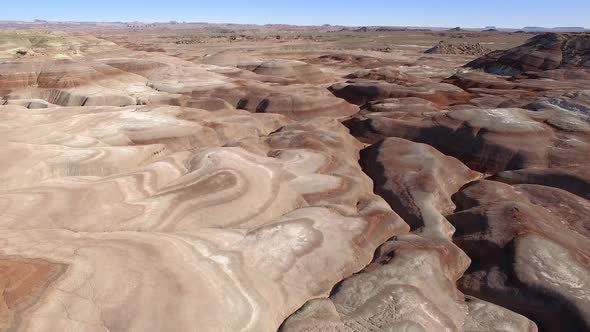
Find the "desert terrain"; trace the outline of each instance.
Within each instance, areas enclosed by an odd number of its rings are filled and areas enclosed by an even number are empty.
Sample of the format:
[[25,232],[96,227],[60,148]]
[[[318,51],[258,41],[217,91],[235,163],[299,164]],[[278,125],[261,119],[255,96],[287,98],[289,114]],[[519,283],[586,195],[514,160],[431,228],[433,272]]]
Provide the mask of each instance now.
[[476,332],[590,331],[590,34],[501,31],[402,29],[184,24],[0,23],[0,331],[280,331],[285,332],[454,331]]

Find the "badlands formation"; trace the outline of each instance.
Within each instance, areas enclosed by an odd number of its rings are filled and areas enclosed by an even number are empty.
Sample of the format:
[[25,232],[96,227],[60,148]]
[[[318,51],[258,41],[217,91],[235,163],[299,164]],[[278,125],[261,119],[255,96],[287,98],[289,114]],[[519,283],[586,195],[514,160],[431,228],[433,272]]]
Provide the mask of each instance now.
[[538,35],[464,31],[324,31],[320,28],[211,26],[195,27],[124,26],[62,26],[66,30],[3,30],[0,34],[0,305],[0,331],[281,331],[285,332],[356,331],[455,331],[476,332],[590,331],[590,38],[585,34]]

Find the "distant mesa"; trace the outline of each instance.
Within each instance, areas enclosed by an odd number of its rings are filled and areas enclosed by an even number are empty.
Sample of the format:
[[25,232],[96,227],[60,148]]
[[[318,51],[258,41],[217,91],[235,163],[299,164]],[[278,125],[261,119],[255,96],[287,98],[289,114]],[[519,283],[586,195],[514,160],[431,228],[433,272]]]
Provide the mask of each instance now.
[[460,27],[456,27],[448,30],[446,31],[453,32],[459,32],[464,30]]
[[521,30],[528,31],[545,31],[550,30],[550,28],[542,27],[530,26],[526,26],[528,27],[523,27],[523,29]]
[[586,27],[557,27],[553,28],[554,31],[573,32],[585,32],[590,31],[590,30],[585,28]]
[[527,26],[529,27],[524,27],[522,30],[529,32],[581,32],[590,31],[584,27],[557,27],[551,28],[543,27],[531,26]]
[[[368,27],[364,26],[351,30],[354,32],[389,32],[402,31],[406,31],[409,29],[405,27],[400,27],[380,26],[374,26]],[[342,30],[346,30],[348,29],[344,29]]]
[[377,32],[387,32],[400,31],[404,31],[408,30],[407,28],[397,27],[376,27],[375,30]]

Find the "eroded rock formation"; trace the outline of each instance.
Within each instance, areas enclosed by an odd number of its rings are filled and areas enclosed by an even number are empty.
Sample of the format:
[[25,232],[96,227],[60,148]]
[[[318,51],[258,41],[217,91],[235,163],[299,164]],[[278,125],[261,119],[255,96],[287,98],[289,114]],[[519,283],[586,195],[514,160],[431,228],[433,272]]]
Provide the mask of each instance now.
[[478,43],[458,43],[456,44],[448,43],[444,41],[440,41],[437,45],[425,51],[425,53],[430,54],[435,54],[458,55],[467,55],[482,56],[486,54],[491,52],[491,50],[486,48]]
[[458,284],[464,292],[501,305],[509,309],[522,313],[535,320],[543,330],[555,331],[562,330],[582,331],[588,329],[588,300],[586,293],[588,282],[588,246],[590,242],[588,228],[590,202],[560,189],[528,184],[510,186],[499,182],[481,181],[465,188],[455,198],[459,211],[451,216],[450,220],[457,229],[455,236],[457,243],[473,260],[472,266]]
[[[371,331],[378,330],[401,331],[450,331],[493,330],[493,324],[501,324],[501,328],[516,331],[537,331],[536,325],[524,317],[497,306],[473,298],[467,299],[457,289],[455,284],[469,266],[471,260],[450,240],[455,230],[444,216],[453,211],[455,207],[449,196],[466,183],[479,178],[479,174],[470,170],[458,160],[445,156],[430,146],[395,138],[389,138],[364,150],[361,156],[362,168],[375,180],[375,189],[412,227],[412,234],[397,236],[381,246],[376,253],[372,264],[359,273],[339,284],[332,292],[329,298],[310,301],[284,324],[281,331]],[[492,322],[502,317],[503,323]]]
[[504,51],[497,51],[489,54],[466,65],[468,67],[481,69],[494,74],[513,76],[528,71],[543,71],[576,66],[590,67],[590,34],[583,33],[579,34],[566,34],[546,33],[532,38],[524,45]]

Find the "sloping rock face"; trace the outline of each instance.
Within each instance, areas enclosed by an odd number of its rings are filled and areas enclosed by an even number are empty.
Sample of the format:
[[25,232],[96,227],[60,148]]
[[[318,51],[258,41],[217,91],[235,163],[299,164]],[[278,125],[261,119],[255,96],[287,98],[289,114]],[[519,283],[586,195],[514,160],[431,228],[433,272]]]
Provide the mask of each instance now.
[[[374,180],[376,192],[387,201],[415,231],[423,228],[432,229],[434,225],[427,225],[422,223],[429,222],[431,217],[438,214],[448,214],[454,210],[454,205],[450,200],[450,196],[457,191],[466,183],[478,178],[479,174],[471,170],[456,159],[444,155],[429,145],[416,143],[398,138],[387,138],[361,152],[361,165],[366,173]],[[435,221],[435,225],[439,226],[440,221]],[[447,231],[440,229],[441,233],[447,233]]]
[[465,91],[453,85],[442,83],[431,83],[418,86],[406,86],[393,83],[389,83],[378,81],[368,81],[358,80],[335,84],[329,88],[335,96],[342,98],[351,103],[361,106],[367,103],[374,101],[391,98],[398,98],[415,97],[424,99],[443,106],[468,102],[470,97]]
[[424,53],[429,54],[435,54],[458,55],[467,55],[482,56],[492,51],[479,43],[448,43],[444,41],[440,41],[437,45],[425,51]]
[[406,97],[402,98],[390,98],[371,102],[366,105],[364,111],[371,112],[404,112],[408,113],[417,112],[438,112],[441,107],[434,103],[425,99],[417,97]]
[[263,62],[252,70],[255,73],[261,75],[276,76],[282,78],[293,79],[299,82],[306,83],[324,83],[330,80],[319,68],[301,61],[289,60],[273,60]]
[[497,51],[489,54],[466,65],[467,67],[485,70],[487,72],[502,75],[512,76],[529,71],[544,71],[573,66],[581,66],[590,67],[590,34],[564,34],[548,33],[533,37],[524,45],[505,51]]
[[458,212],[448,218],[457,229],[455,240],[473,260],[472,266],[458,284],[464,292],[495,303],[526,315],[535,321],[542,330],[557,331],[561,330],[582,331],[590,329],[588,317],[590,303],[586,294],[590,280],[588,274],[590,267],[588,263],[590,239],[588,229],[590,202],[563,190],[544,186],[525,184],[511,186],[493,181],[480,181],[464,189],[454,199],[458,206]]
[[341,99],[334,97],[328,90],[323,91],[316,88],[301,86],[269,86],[263,83],[248,81],[237,81],[231,84],[213,88],[195,90],[191,92],[191,99],[210,98],[221,99],[227,102],[235,108],[242,109],[257,113],[276,113],[284,115],[296,120],[300,120],[323,116],[345,119],[358,112],[359,108]]
[[590,150],[590,127],[588,123],[570,114],[534,112],[520,109],[486,109],[467,108],[444,113],[418,114],[375,113],[364,115],[361,119],[349,121],[347,124],[354,134],[371,143],[384,137],[400,137],[432,145],[441,151],[461,160],[473,169],[487,173],[495,173],[500,171],[534,167],[560,167],[584,163],[587,154]]
[[583,198],[590,200],[590,167],[587,165],[576,165],[576,166],[553,168],[534,168],[502,172],[497,174],[492,177],[493,180],[503,182],[509,184],[534,184],[561,189],[577,195]]
[[475,299],[466,299],[454,286],[471,261],[451,240],[454,229],[443,215],[455,210],[449,196],[466,183],[478,178],[479,174],[470,170],[456,159],[445,156],[429,146],[400,139],[389,138],[364,150],[361,156],[362,167],[375,181],[375,190],[412,225],[412,234],[398,236],[381,246],[376,253],[372,264],[359,273],[339,284],[332,292],[329,298],[311,301],[285,322],[281,331],[450,331],[493,330],[493,322],[502,316],[502,328],[513,331],[537,331],[536,325],[524,317],[497,306]]

